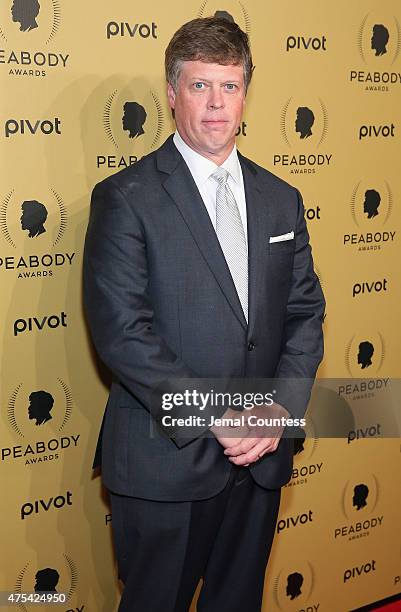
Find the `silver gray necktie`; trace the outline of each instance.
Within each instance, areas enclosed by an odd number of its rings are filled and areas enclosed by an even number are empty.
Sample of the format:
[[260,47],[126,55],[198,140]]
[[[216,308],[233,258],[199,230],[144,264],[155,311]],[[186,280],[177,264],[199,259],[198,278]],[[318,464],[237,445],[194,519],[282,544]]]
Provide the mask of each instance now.
[[248,321],[248,261],[247,248],[244,230],[237,203],[233,194],[227,182],[229,175],[228,171],[219,166],[210,176],[218,182],[216,197],[216,233],[236,288],[246,321]]

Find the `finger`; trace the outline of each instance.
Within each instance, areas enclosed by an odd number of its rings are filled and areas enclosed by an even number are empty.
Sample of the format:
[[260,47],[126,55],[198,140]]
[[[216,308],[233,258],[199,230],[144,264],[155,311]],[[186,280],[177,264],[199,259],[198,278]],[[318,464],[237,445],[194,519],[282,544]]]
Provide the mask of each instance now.
[[255,444],[259,442],[259,438],[244,438],[238,445],[234,445],[226,449],[225,449],[224,453],[229,456],[237,456],[248,452]]

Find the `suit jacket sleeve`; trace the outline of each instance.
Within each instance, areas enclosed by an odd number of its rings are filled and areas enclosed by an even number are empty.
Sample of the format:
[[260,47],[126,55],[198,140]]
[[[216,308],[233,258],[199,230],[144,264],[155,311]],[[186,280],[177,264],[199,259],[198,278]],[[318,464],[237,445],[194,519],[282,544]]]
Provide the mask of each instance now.
[[[163,427],[161,421],[165,413],[177,418],[188,416],[189,412],[187,406],[177,407],[168,413],[162,409],[154,394],[156,389],[171,393],[183,391],[177,379],[197,378],[196,374],[175,354],[160,335],[155,332],[152,327],[153,313],[148,293],[148,268],[144,228],[134,209],[118,186],[109,178],[96,185],[92,193],[90,216],[85,240],[83,269],[84,301],[88,322],[94,344],[100,357],[113,374],[150,413],[159,425],[174,441],[179,449],[207,431],[208,427]],[[203,415],[207,424],[210,417],[205,410]]]
[[325,301],[319,280],[314,270],[308,231],[304,215],[304,207],[301,195],[297,189],[298,203],[298,208],[295,238],[295,251],[292,282],[288,299],[282,351],[276,372],[277,402],[283,405],[293,418],[302,418],[306,410],[317,369],[323,357],[324,348],[322,326],[325,307]]

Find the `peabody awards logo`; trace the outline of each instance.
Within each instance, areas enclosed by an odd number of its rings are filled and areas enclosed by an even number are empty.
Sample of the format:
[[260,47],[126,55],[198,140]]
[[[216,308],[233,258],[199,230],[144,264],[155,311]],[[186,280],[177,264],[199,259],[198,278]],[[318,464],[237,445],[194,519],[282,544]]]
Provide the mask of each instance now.
[[54,188],[44,190],[21,193],[15,189],[10,190],[2,199],[0,206],[0,236],[1,240],[0,263],[0,273],[14,275],[20,280],[50,278],[60,270],[69,268],[74,262],[75,252],[60,249],[59,246],[67,229],[67,209],[61,196]]
[[[65,602],[70,603],[72,597],[76,591],[78,582],[78,570],[75,562],[70,555],[53,553],[50,556],[37,550],[37,554],[35,561],[31,560],[26,563],[21,569],[15,582],[14,593],[41,593],[45,592],[63,595],[63,602],[65,597]],[[37,608],[37,604],[19,604],[19,608],[25,612],[29,609]],[[74,611],[81,612],[86,607],[83,605],[73,608]]]
[[59,30],[62,19],[60,4],[60,0],[6,0],[1,4],[0,15],[0,45],[4,48],[0,48],[0,63],[10,76],[41,78],[56,70],[63,70],[69,65],[69,53],[50,50],[48,46],[52,44]]
[[277,607],[285,612],[298,612],[302,611],[315,612],[320,609],[320,604],[314,596],[315,578],[315,573],[310,561],[301,559],[282,569],[274,579],[273,584],[273,589],[274,597]]
[[[377,395],[390,390],[390,379],[386,377],[379,377],[386,351],[385,344],[382,334],[378,331],[370,331],[365,335],[361,334],[353,335],[346,346],[345,355],[345,364],[351,379],[343,379],[338,387],[338,394],[346,399],[351,401],[364,400],[374,400]],[[377,416],[377,405],[375,401],[370,403],[362,403],[364,416],[363,421],[364,426],[373,424],[365,420]],[[388,409],[384,395],[381,400],[382,418]]]
[[345,355],[345,363],[350,376],[354,378],[366,376],[367,377],[373,377],[378,375],[382,366],[385,354],[385,345],[382,333],[371,331],[365,335],[353,335],[347,345]]
[[384,516],[376,509],[379,497],[379,486],[377,478],[374,474],[363,474],[358,480],[348,481],[344,487],[341,500],[342,510],[345,519],[342,523],[335,526],[333,530],[333,537],[336,542],[340,542],[356,540],[370,535],[380,529],[383,524],[383,520]]
[[288,488],[296,486],[305,485],[310,479],[322,473],[323,461],[312,461],[319,443],[318,437],[314,433],[314,427],[312,419],[309,415],[307,420],[308,428],[308,438],[305,431],[301,430],[302,435],[294,439],[294,460],[291,479],[284,487]]
[[399,22],[396,17],[385,12],[381,11],[374,14],[370,13],[363,18],[359,27],[356,42],[362,66],[349,69],[349,82],[358,86],[367,92],[388,92],[401,85],[401,72],[395,69],[394,65],[399,56],[401,45],[401,34]]
[[113,168],[118,169],[127,167],[154,149],[159,145],[164,123],[164,114],[158,94],[153,90],[144,89],[139,86],[133,90],[127,88],[122,91],[115,89],[104,102],[102,113],[102,120],[105,137],[117,153],[111,155],[107,153],[98,154],[96,158],[96,168]]
[[214,16],[226,19],[234,23],[238,24],[241,29],[246,32],[247,35],[250,36],[251,27],[248,13],[243,3],[239,1],[228,0],[225,4],[226,10],[221,10],[221,3],[213,0],[204,0],[201,5],[197,15],[197,17],[201,18],[214,15]]
[[8,423],[14,437],[20,438],[21,443],[13,446],[6,446],[0,449],[2,462],[9,464],[15,461],[22,462],[27,466],[57,460],[66,449],[76,449],[81,434],[68,435],[65,431],[65,427],[70,420],[73,407],[73,401],[71,392],[68,385],[59,377],[56,381],[50,379],[45,386],[25,383],[19,383],[11,394],[8,401]]
[[386,180],[376,181],[363,180],[356,183],[350,198],[350,209],[351,217],[355,227],[354,232],[351,228],[342,236],[343,247],[356,251],[368,253],[373,253],[386,248],[390,245],[395,244],[397,231],[387,223],[391,218],[393,206],[393,195],[390,186]]
[[290,174],[304,174],[308,175],[315,174],[320,169],[328,167],[332,164],[332,154],[323,151],[321,147],[326,138],[328,129],[328,115],[325,105],[321,99],[312,99],[294,100],[291,96],[283,107],[281,114],[281,133],[283,141],[291,151],[290,153],[273,153],[273,166],[289,170]]

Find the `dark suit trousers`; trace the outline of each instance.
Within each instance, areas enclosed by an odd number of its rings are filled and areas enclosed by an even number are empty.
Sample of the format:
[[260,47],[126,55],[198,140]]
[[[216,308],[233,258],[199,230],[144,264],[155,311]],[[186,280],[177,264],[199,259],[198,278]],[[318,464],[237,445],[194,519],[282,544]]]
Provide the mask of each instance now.
[[265,572],[277,521],[281,493],[280,489],[265,489],[256,484],[247,468],[233,465],[228,482],[224,489],[214,497],[203,500],[179,502],[160,502],[110,493],[113,534],[119,574],[124,587],[118,612],[187,612],[200,578],[204,579],[197,606],[198,612],[257,612],[261,611]]

